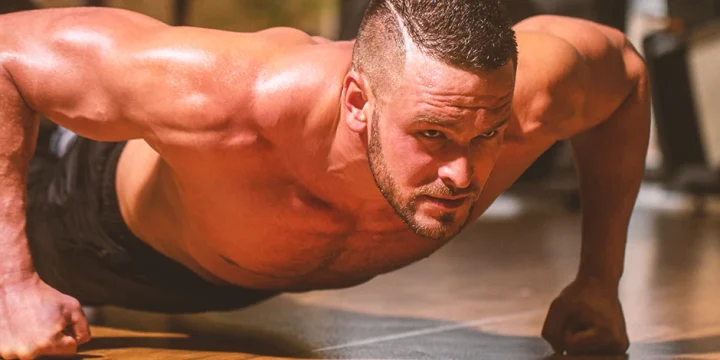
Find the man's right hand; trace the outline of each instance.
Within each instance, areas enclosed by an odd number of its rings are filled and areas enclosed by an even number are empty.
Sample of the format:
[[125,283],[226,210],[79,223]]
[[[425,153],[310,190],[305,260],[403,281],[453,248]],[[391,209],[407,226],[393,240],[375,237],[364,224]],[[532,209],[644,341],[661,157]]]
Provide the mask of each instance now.
[[75,299],[59,292],[42,281],[35,272],[12,280],[4,279],[0,284],[0,359],[33,359],[42,355],[59,356],[74,355],[77,351],[77,346],[86,342],[91,338],[88,324],[79,302]]

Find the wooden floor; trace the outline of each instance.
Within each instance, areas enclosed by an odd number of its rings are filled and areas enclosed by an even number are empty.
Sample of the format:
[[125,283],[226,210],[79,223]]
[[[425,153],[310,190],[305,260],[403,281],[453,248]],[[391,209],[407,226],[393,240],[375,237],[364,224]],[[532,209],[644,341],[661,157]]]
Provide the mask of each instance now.
[[[559,198],[536,199],[528,204],[506,196],[484,217],[448,246],[426,260],[353,289],[282,296],[249,309],[228,313],[214,313],[191,316],[168,316],[104,309],[102,326],[94,326],[94,340],[82,347],[80,358],[93,359],[338,359],[545,359],[551,354],[551,349],[539,336],[547,305],[572,278],[578,262],[579,240],[579,216],[563,209]],[[631,226],[626,271],[620,290],[631,340],[630,359],[720,359],[720,211],[713,210],[704,218],[693,218],[684,201],[647,186],[643,191]]]

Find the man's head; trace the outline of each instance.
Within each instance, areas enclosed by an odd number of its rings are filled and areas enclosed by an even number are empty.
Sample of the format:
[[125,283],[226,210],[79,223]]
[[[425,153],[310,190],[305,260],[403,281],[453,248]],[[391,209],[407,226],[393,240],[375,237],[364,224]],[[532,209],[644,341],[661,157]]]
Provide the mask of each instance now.
[[510,116],[517,58],[517,45],[508,15],[497,0],[371,0],[364,18],[353,51],[353,69],[344,82],[344,105],[348,109],[347,126],[367,138],[367,153],[371,171],[378,187],[398,215],[419,235],[444,241],[457,234],[467,222],[473,206],[495,163],[502,144],[502,131]]

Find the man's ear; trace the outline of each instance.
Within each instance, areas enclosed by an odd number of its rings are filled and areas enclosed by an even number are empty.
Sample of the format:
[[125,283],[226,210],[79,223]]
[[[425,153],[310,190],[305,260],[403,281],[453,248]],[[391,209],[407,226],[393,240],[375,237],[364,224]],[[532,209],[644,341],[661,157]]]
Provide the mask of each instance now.
[[343,100],[344,109],[348,112],[348,116],[345,117],[348,127],[352,130],[358,133],[362,133],[366,131],[370,113],[370,90],[368,85],[364,78],[356,70],[351,70],[345,77],[343,85]]

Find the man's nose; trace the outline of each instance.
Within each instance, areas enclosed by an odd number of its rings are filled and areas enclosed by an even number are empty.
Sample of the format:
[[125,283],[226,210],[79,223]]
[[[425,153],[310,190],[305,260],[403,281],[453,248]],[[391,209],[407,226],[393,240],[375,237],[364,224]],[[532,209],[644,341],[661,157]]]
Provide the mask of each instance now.
[[448,186],[457,189],[464,189],[469,187],[472,183],[473,169],[467,156],[459,156],[441,166],[439,170],[439,175],[442,181]]

